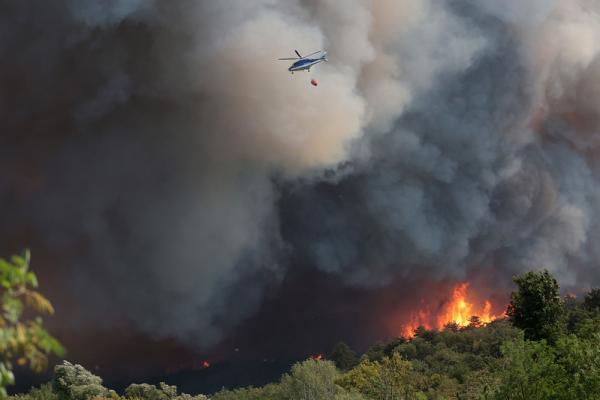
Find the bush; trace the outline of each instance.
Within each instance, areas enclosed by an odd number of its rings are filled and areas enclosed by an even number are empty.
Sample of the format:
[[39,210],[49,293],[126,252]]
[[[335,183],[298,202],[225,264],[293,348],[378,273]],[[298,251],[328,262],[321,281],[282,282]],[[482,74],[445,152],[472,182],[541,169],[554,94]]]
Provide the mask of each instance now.
[[334,383],[340,374],[332,361],[322,361],[309,359],[301,363],[298,363],[293,366],[289,375],[287,374],[282,377],[281,384],[283,398],[291,400],[329,400],[342,393],[342,389]]
[[53,391],[57,394],[59,400],[88,400],[96,397],[111,398],[117,398],[116,393],[102,386],[102,379],[90,372],[80,365],[74,365],[64,360],[63,363],[54,367],[54,377],[52,383]]
[[240,389],[230,390],[224,389],[212,396],[210,400],[281,400],[283,396],[282,390],[279,384],[270,384],[260,388],[249,387]]
[[334,382],[340,375],[332,361],[322,361],[309,359],[303,362],[294,364],[289,374],[282,375],[280,383],[276,384],[271,384],[261,388],[247,388],[231,390],[222,390],[214,395],[210,400],[364,400],[361,395],[353,391],[347,392]]
[[203,395],[194,396],[187,394],[178,395],[176,386],[169,385],[161,381],[158,386],[144,383],[140,384],[130,384],[125,390],[125,397],[132,399],[155,400],[204,400],[208,398]]
[[532,400],[556,398],[561,382],[562,372],[556,362],[556,351],[544,341],[530,341],[521,339],[507,343],[501,348],[504,356],[499,373],[501,383],[497,395],[498,399]]
[[561,381],[564,385],[561,391],[561,398],[566,399],[598,399],[600,395],[600,333],[595,332],[589,339],[582,339],[572,335],[565,336],[559,339],[556,346],[557,357],[556,362],[561,368],[563,375]]
[[160,382],[159,387],[149,384],[144,383],[140,384],[130,384],[125,390],[125,396],[129,398],[138,398],[146,400],[169,400],[174,399],[177,395],[177,387],[168,385],[163,382]]
[[32,388],[29,393],[25,394],[17,395],[12,398],[15,400],[58,400],[58,396],[53,392],[52,385],[51,383],[47,383],[42,385],[38,388]]
[[195,395],[185,394],[187,393],[182,393],[175,398],[177,400],[208,400],[208,397],[202,394]]
[[586,293],[583,304],[586,309],[590,311],[594,311],[598,312],[600,309],[600,288],[593,288],[587,293]]
[[403,360],[399,353],[395,353],[390,357],[384,357],[381,361],[372,361],[365,359],[356,367],[337,380],[337,383],[349,392],[355,391],[360,393],[367,398],[374,399],[419,399],[425,396],[423,393],[419,393],[415,385],[416,381],[415,377],[412,371],[412,365],[409,361]]

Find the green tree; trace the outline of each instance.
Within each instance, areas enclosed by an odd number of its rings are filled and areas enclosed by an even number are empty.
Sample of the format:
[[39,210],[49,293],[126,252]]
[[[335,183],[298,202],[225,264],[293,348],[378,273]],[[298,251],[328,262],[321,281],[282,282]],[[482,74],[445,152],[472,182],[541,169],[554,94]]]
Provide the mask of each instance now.
[[600,316],[596,316],[593,318],[589,318],[585,319],[578,324],[575,331],[575,333],[579,338],[591,340],[597,332],[600,332]]
[[283,398],[283,392],[282,387],[278,384],[270,384],[260,388],[251,387],[231,390],[222,390],[212,396],[211,395],[211,400],[281,400]]
[[334,362],[337,368],[343,371],[346,371],[352,368],[357,364],[359,360],[355,352],[344,342],[339,342],[341,343],[336,344],[328,358]]
[[116,394],[102,385],[102,379],[95,375],[80,365],[72,364],[64,360],[62,364],[55,366],[54,371],[54,375],[52,383],[53,390],[57,395],[59,400],[87,400],[98,397],[116,397]]
[[30,389],[29,393],[25,394],[18,394],[10,397],[11,399],[18,400],[58,400],[57,395],[53,392],[51,383],[44,383],[39,388],[33,387]]
[[543,399],[568,400],[574,399],[583,400],[595,400],[600,399],[600,333],[594,332],[591,338],[581,339],[574,335],[566,335],[559,338],[554,346],[550,346],[544,341],[527,341],[522,339],[506,343],[503,347],[504,358],[501,365],[499,377],[501,382],[497,394],[498,399],[530,400]]
[[[64,355],[64,349],[60,343],[45,330],[41,317],[34,314],[54,314],[53,305],[41,294],[34,289],[39,285],[35,274],[29,270],[30,258],[30,252],[26,250],[22,256],[15,255],[8,260],[0,259],[0,293],[2,304],[2,310],[0,314],[0,397],[6,396],[6,386],[14,384],[13,365],[14,360],[18,365],[28,365],[35,372],[41,372],[47,367],[49,354],[60,356]],[[25,317],[25,311],[29,311],[26,315],[33,315],[32,319]]]
[[464,385],[461,396],[457,398],[463,400],[489,400],[493,399],[498,390],[499,380],[493,373],[487,370],[481,370],[472,373],[467,380]]
[[564,336],[559,339],[555,347],[557,355],[556,362],[564,373],[564,377],[561,381],[563,385],[557,397],[564,400],[571,399],[583,400],[600,399],[600,333],[596,332],[588,339],[581,339],[573,335]]
[[356,392],[351,392],[343,391],[343,392],[336,394],[336,395],[333,400],[365,400],[365,399],[360,393]]
[[571,295],[565,295],[563,303],[564,313],[564,317],[566,332],[573,333],[577,331],[579,325],[590,317],[591,312],[587,310],[583,302],[578,300],[575,296]]
[[129,398],[137,398],[147,400],[173,400],[177,395],[177,387],[165,384],[164,382],[160,382],[158,387],[154,385],[144,383],[140,384],[130,384],[125,390],[125,396]]
[[600,288],[593,288],[584,296],[584,308],[590,311],[599,312],[600,310]]
[[392,339],[385,344],[384,351],[384,355],[389,357],[390,356],[395,352],[398,347],[399,346],[407,342],[408,341],[406,338],[402,337],[397,337],[393,339]]
[[504,356],[499,372],[500,384],[496,396],[498,400],[508,399],[513,400],[543,400],[556,398],[561,389],[563,373],[560,367],[556,362],[556,351],[544,341],[529,341],[521,339],[512,342],[508,342],[501,348]]
[[354,390],[359,392],[369,399],[386,400],[416,400],[424,398],[424,394],[419,392],[415,385],[415,376],[412,371],[411,361],[403,360],[400,354],[396,352],[390,357],[385,357],[380,361],[372,361],[364,358],[359,365],[337,380],[338,384],[350,392]]
[[177,395],[178,391],[176,386],[167,384],[161,381],[158,386],[144,383],[140,384],[130,384],[125,390],[125,397],[132,399],[155,400],[205,400],[208,398],[203,395],[192,396],[184,393]]
[[563,306],[559,291],[559,286],[556,280],[547,270],[539,272],[528,272],[512,278],[519,288],[511,293],[511,301],[507,310],[507,314],[514,325],[524,331],[526,339],[536,340],[545,339],[554,342],[560,334],[563,317]]
[[212,396],[210,400],[365,400],[358,392],[345,390],[334,382],[340,375],[333,362],[309,359],[303,362],[294,364],[289,374],[284,374],[279,383],[267,385],[261,388],[252,387],[230,390],[222,390]]
[[334,382],[340,375],[332,361],[325,361],[309,359],[301,363],[296,363],[292,368],[290,373],[283,376],[280,383],[283,395],[281,399],[294,400],[328,400],[333,399],[344,391]]
[[372,361],[365,357],[357,366],[345,374],[336,381],[338,384],[347,390],[352,391],[357,391],[365,395],[366,397],[371,398],[376,395],[376,390],[375,388],[379,379],[380,371],[381,367],[378,361]]
[[377,343],[373,345],[365,352],[363,357],[365,357],[372,361],[379,361],[383,359],[385,355],[385,344],[380,342]]

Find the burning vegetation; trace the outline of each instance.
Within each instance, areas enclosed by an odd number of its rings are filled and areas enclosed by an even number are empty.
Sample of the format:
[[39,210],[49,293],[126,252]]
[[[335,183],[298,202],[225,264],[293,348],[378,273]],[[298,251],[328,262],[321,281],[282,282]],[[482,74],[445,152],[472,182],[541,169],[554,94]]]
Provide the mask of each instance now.
[[[177,387],[161,382],[157,385],[142,383],[129,385],[121,395],[104,386],[101,379],[81,366],[65,362],[55,367],[52,382],[32,390],[26,395],[13,396],[9,400],[93,400],[101,397],[113,400],[282,400],[299,400],[462,399],[528,400],[535,399],[596,399],[600,389],[600,288],[590,290],[582,301],[573,296],[561,297],[558,282],[548,271],[526,273],[513,278],[517,288],[511,295],[505,318],[494,320],[492,301],[475,301],[476,295],[468,292],[469,284],[460,283],[449,291],[449,298],[438,307],[438,312],[428,317],[433,329],[419,327],[412,338],[396,337],[374,345],[361,355],[341,342],[327,355],[317,353],[296,364],[277,381],[261,387],[223,388],[209,397],[202,394],[192,395],[178,392]],[[425,319],[429,310],[425,308],[416,314]],[[436,327],[447,319],[448,324],[441,330]],[[453,329],[468,322],[468,329]],[[467,318],[480,311],[483,317]],[[201,364],[207,365],[209,360],[198,359]]]
[[434,309],[429,306],[419,309],[410,316],[409,322],[405,324],[403,331],[403,336],[409,338],[413,337],[416,329],[421,326],[429,330],[434,329],[442,329],[449,324],[455,324],[460,327],[465,327],[470,325],[479,326],[487,324],[496,319],[504,317],[504,313],[495,315],[493,314],[491,301],[486,299],[482,302],[476,299],[473,295],[468,292],[469,286],[469,282],[462,282],[454,287],[448,299],[444,301]]

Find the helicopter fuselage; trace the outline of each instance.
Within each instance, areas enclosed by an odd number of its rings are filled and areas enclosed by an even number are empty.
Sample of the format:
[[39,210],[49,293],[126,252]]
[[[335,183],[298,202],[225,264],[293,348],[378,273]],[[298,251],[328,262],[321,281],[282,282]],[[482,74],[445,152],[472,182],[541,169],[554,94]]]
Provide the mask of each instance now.
[[309,58],[301,59],[293,63],[288,69],[288,71],[292,72],[304,70],[308,70],[314,65],[326,60],[325,56],[321,56],[323,57],[313,59]]

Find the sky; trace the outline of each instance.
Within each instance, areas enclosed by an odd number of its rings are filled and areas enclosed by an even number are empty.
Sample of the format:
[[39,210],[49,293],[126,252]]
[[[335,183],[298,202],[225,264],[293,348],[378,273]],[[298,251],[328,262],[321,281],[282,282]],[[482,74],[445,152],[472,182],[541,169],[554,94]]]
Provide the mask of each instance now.
[[[600,284],[599,211],[600,166],[596,154],[600,140],[600,6],[594,0],[449,0],[343,0],[226,0],[217,2],[184,0],[58,0],[50,2],[5,1],[0,11],[0,257],[31,248],[33,269],[40,275],[41,289],[54,303],[58,314],[47,322],[70,350],[69,357],[113,376],[148,376],[200,357],[248,360],[301,358],[345,340],[359,348],[398,333],[411,311],[425,304],[439,304],[455,283],[468,281],[479,297],[492,299],[498,311],[506,304],[514,274],[546,267],[567,291],[579,292]],[[329,61],[291,76],[280,57],[293,57],[295,48],[304,54],[325,48]]]

